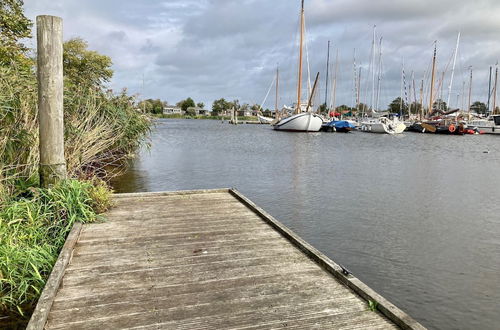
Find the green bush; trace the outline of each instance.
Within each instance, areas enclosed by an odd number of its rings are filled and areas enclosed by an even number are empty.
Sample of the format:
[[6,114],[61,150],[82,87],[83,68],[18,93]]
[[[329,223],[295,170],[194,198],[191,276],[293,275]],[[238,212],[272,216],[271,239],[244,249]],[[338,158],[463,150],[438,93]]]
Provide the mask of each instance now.
[[75,221],[86,223],[95,221],[99,219],[98,212],[102,212],[110,206],[110,191],[101,184],[72,180],[67,180],[49,189],[31,188],[29,197],[11,199],[4,202],[0,208],[0,310],[1,314],[28,314],[34,307],[69,232]]

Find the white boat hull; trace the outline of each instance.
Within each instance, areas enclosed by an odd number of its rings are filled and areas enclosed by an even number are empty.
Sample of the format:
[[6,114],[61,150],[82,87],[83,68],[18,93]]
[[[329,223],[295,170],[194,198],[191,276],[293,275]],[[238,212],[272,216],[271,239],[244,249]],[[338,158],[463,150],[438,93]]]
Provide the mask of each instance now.
[[258,119],[261,124],[270,124],[274,119],[275,118],[271,118],[260,115],[257,115]]
[[307,112],[296,114],[281,120],[274,125],[274,130],[290,131],[313,132],[318,132],[323,124],[323,120],[317,115],[313,113]]
[[360,127],[361,131],[368,132],[386,134],[399,134],[403,133],[407,126],[403,123],[398,121],[380,120],[373,120],[371,121],[366,121],[361,123]]

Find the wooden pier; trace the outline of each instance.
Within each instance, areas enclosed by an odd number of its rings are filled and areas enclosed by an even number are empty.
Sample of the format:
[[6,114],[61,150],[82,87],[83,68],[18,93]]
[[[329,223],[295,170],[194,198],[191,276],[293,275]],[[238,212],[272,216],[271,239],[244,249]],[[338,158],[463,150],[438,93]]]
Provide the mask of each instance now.
[[[98,224],[75,225],[70,234],[48,281],[27,329],[318,329],[424,329],[421,325],[350,274],[344,275],[341,267],[315,249],[237,191],[230,189],[217,190],[127,194],[115,195],[116,206],[106,214],[106,221]],[[371,310],[368,301],[372,301],[377,310]]]

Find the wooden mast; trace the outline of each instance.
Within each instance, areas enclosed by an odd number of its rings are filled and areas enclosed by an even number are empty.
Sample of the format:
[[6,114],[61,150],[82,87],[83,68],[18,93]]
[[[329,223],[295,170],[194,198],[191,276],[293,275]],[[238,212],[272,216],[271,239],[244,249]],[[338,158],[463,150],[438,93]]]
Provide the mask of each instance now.
[[472,83],[472,65],[470,68],[470,78],[469,87],[468,104],[468,116],[470,120],[471,101]]
[[299,57],[298,79],[297,96],[297,107],[295,111],[296,113],[297,114],[301,112],[301,90],[302,72],[303,50],[303,45],[304,23],[304,0],[302,0],[301,3],[300,24],[300,36]]
[[424,107],[423,106],[423,93],[424,85],[424,81],[422,78],[421,82],[420,93],[420,112],[419,110],[420,116],[420,120],[424,119],[423,118]]
[[496,105],[497,88],[498,74],[498,66],[495,71],[495,78],[493,90],[493,105],[492,114],[496,114],[496,109],[495,111]]
[[307,110],[308,112],[312,104],[312,102],[317,85],[319,78],[319,72],[318,72],[315,79],[312,89],[311,94],[310,94],[307,106]]
[[333,95],[332,108],[335,113],[336,110],[336,90],[337,80],[338,62],[338,57],[339,53],[337,48],[334,73],[333,88]]
[[329,73],[329,67],[330,49],[330,40],[328,40],[327,55],[326,69],[326,73],[325,80],[326,78],[325,95],[325,109],[328,114],[328,91]]
[[432,68],[431,81],[430,92],[429,107],[428,114],[432,112],[433,98],[434,83],[435,73],[435,69],[437,45],[437,41],[434,42],[435,47],[434,48],[433,59]]

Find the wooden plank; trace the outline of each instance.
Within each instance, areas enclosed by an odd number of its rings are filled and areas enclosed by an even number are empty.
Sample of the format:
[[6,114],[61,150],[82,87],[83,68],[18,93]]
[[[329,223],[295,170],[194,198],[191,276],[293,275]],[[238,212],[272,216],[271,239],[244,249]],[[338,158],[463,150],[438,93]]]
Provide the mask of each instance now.
[[[257,287],[263,285],[278,285],[282,282],[299,283],[307,283],[311,281],[316,284],[322,283],[315,280],[323,273],[321,269],[314,269],[310,270],[298,270],[294,272],[289,272],[285,275],[280,274],[276,275],[272,274],[257,274],[253,276],[240,276],[223,279],[203,280],[198,282],[194,282],[189,285],[168,283],[163,285],[158,284],[154,285],[155,297],[164,297],[190,293],[195,294],[202,292],[208,292],[228,289],[236,287],[243,288]],[[53,306],[53,310],[60,310],[94,306],[101,305],[109,305],[119,302],[131,300],[141,301],[150,299],[151,295],[150,290],[144,290],[141,288],[135,288],[127,290],[122,289],[113,291],[98,292],[91,294],[84,290],[78,291],[79,294],[66,295],[63,287],[55,300]],[[334,289],[340,287],[345,288],[342,284],[336,283]]]
[[301,238],[247,198],[234,189],[230,189],[230,193],[245,204],[270,225],[287,239],[293,243],[314,261],[350,288],[365,300],[377,302],[377,309],[383,313],[387,317],[403,329],[425,329],[422,325],[377,293],[351,274],[345,275],[341,267]]
[[78,239],[82,227],[82,223],[75,223],[72,228],[69,234],[47,281],[26,329],[31,330],[43,329],[52,306],[58,289],[62,280],[66,266],[71,260],[73,249]]
[[191,190],[169,191],[147,192],[126,193],[122,193],[114,194],[113,197],[114,199],[129,198],[134,198],[132,199],[147,197],[156,197],[189,195],[210,194],[225,193],[229,192],[230,188],[221,188],[217,189],[207,189]]

